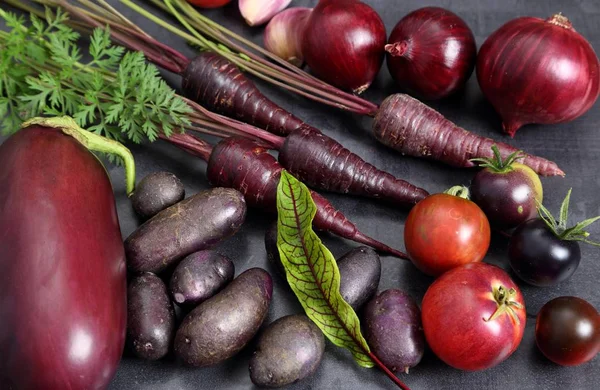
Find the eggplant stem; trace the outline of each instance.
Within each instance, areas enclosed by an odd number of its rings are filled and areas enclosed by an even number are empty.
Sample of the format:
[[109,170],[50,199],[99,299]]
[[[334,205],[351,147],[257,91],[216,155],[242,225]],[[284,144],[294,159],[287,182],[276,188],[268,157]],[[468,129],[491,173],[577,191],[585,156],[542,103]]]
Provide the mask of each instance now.
[[66,116],[48,118],[40,117],[33,118],[24,122],[20,127],[25,128],[34,125],[42,126],[60,129],[63,133],[74,138],[90,151],[105,153],[119,157],[122,161],[125,169],[126,187],[127,195],[131,197],[135,188],[136,172],[134,159],[132,154],[128,148],[118,142],[90,132],[85,130],[78,125],[73,118]]

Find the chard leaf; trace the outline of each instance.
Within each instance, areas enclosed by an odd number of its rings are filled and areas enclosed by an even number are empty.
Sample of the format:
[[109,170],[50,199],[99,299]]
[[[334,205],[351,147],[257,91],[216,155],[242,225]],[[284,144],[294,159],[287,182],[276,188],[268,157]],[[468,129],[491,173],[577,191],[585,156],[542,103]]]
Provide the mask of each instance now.
[[312,222],[316,212],[316,207],[306,186],[283,169],[277,190],[278,232],[277,243],[282,262],[285,268],[288,282],[302,305],[307,315],[321,330],[331,342],[350,351],[359,365],[369,368],[375,365],[369,356],[370,350],[360,331],[360,323],[356,314],[349,304],[344,301],[339,291],[340,283],[340,275],[335,259],[312,229]]

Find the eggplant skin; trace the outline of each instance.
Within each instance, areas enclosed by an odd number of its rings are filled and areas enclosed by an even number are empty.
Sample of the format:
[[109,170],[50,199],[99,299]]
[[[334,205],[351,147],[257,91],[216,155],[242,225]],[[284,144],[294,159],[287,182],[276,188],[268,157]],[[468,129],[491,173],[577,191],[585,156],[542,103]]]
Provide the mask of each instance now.
[[252,268],[242,273],[236,278],[223,290],[198,306],[185,317],[176,334],[174,346],[176,356],[188,365],[200,367],[216,365],[235,355],[252,339],[259,329],[267,315],[271,300],[273,287],[271,277],[268,272],[260,268]]
[[0,147],[0,276],[0,389],[105,389],[114,375],[124,347],[126,326],[126,263],[113,192],[108,175],[99,160],[76,140],[56,129],[33,126],[13,134]]

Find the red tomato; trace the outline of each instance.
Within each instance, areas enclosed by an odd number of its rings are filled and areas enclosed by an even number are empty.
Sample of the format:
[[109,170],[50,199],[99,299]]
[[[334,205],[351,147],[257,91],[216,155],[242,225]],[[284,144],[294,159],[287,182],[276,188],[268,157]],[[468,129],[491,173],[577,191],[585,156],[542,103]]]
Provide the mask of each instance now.
[[225,5],[232,1],[230,0],[186,0],[191,4],[192,4],[201,8],[217,8]]
[[517,286],[505,271],[495,266],[483,263],[473,263],[464,265],[447,272],[435,281],[426,292],[422,304],[422,322],[426,339],[433,352],[443,361],[454,368],[471,371],[487,369],[500,363],[506,359],[515,351],[522,339],[526,322],[526,314],[523,296]]
[[467,263],[480,262],[487,252],[490,242],[490,225],[483,211],[472,201],[457,196],[442,193],[429,196],[418,203],[410,212],[406,221],[404,232],[404,239],[407,252],[414,265],[425,273],[432,276],[438,276],[448,270]]

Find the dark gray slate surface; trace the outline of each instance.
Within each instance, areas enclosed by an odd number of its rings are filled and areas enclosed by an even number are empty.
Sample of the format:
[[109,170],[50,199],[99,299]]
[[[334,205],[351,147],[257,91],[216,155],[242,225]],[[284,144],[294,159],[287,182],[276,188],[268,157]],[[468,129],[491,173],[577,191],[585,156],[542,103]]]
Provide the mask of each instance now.
[[[473,75],[463,94],[432,105],[458,124],[479,134],[495,138],[556,161],[567,173],[567,178],[543,179],[546,206],[556,211],[568,188],[573,187],[571,217],[573,221],[600,214],[600,175],[597,170],[600,160],[600,113],[597,104],[583,117],[571,123],[552,126],[527,126],[512,140],[500,134],[500,119],[483,97]],[[546,360],[535,347],[534,332],[535,320],[529,318],[522,344],[510,359],[493,369],[475,373],[462,372],[446,366],[428,351],[421,364],[401,378],[413,389],[594,389],[600,382],[600,358],[580,367],[562,368]],[[432,192],[438,192],[456,184],[468,184],[473,172],[446,167],[440,164],[401,156],[377,143],[370,135],[370,120],[331,109],[258,83],[263,92],[286,108],[336,139],[371,163]],[[589,40],[596,51],[600,51],[600,0],[503,0],[432,0],[425,2],[414,0],[367,0],[383,18],[389,33],[397,21],[408,12],[425,5],[436,5],[448,8],[461,16],[471,26],[479,47],[488,35],[505,22],[517,16],[547,17],[559,11],[571,19],[575,28]],[[200,369],[182,367],[171,359],[152,363],[125,357],[111,386],[112,390],[123,389],[252,389],[247,368],[251,345],[235,358],[217,367]],[[322,365],[313,377],[289,388],[301,390],[318,389],[393,389],[392,383],[380,371],[359,368],[346,351],[338,349],[329,342]],[[366,233],[402,249],[403,225],[407,212],[364,199],[328,194],[328,198]],[[536,288],[521,284],[529,313],[536,313],[543,304],[556,296],[569,295],[580,296],[600,308],[600,249],[584,245],[581,265],[571,279],[553,288]],[[185,182],[188,195],[207,187],[204,163],[166,145],[132,146],[137,163],[138,179],[155,170],[166,170],[176,173]],[[252,211],[240,233],[217,248],[235,261],[237,273],[254,266],[268,267],[262,236],[271,217]],[[432,279],[423,275],[410,264],[384,256],[380,289],[403,288],[420,301]],[[123,236],[130,234],[138,224],[125,193],[120,169],[110,168],[116,193]],[[267,323],[283,315],[301,312],[301,307],[276,274],[273,302]],[[262,28],[247,28],[238,13],[236,4],[232,4],[224,9],[207,12],[212,18],[259,42],[262,38]],[[183,41],[140,17],[132,16],[148,32],[190,56],[194,53]],[[384,65],[375,83],[364,95],[376,103],[396,91]],[[507,269],[507,239],[495,235],[486,261]],[[323,239],[337,257],[353,247],[354,243],[327,236]],[[292,3],[297,6],[314,6],[316,0],[297,0]],[[180,78],[164,73],[172,85],[179,88]],[[591,234],[600,240],[600,224],[590,228]],[[119,9],[129,16],[131,12],[119,4]]]

